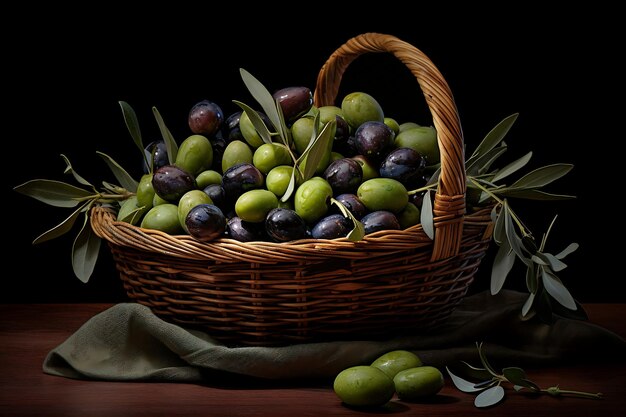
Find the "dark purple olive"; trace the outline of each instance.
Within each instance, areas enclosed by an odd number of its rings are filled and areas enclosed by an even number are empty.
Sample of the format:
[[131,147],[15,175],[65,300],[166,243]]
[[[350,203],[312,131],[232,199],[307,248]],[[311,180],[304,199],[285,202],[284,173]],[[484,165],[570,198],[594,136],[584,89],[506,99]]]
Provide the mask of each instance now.
[[200,204],[195,206],[190,210],[185,219],[185,224],[190,235],[196,239],[204,242],[213,240],[220,237],[224,234],[226,227],[226,219],[223,213],[217,206],[210,204]]
[[352,156],[356,154],[356,149],[354,145],[354,137],[350,135],[350,130],[349,126],[345,120],[341,116],[337,115],[336,118],[336,131],[333,143],[333,150],[347,157]]
[[281,106],[282,112],[286,121],[291,122],[295,121],[297,118],[309,111],[313,104],[313,96],[310,89],[306,87],[287,87],[276,91],[273,95],[274,99],[276,99]]
[[352,221],[341,214],[332,214],[321,219],[315,224],[311,230],[312,237],[316,239],[333,239],[346,236],[351,230],[353,226]]
[[214,102],[207,100],[202,100],[194,105],[191,109],[188,116],[188,124],[192,132],[196,134],[204,135],[208,137],[212,137],[217,132],[224,120],[224,116],[221,108]]
[[394,135],[393,130],[383,123],[378,121],[368,121],[359,126],[356,131],[354,137],[354,142],[357,153],[364,155],[369,160],[377,164],[381,162],[394,146]]
[[400,230],[401,228],[398,220],[396,216],[392,213],[388,211],[380,210],[366,214],[361,220],[363,224],[365,231],[366,235],[377,231],[384,230]]
[[144,151],[146,155],[146,159],[151,163],[152,169],[147,165],[144,159],[143,168],[144,173],[148,173],[153,172],[157,169],[165,165],[169,164],[169,162],[166,145],[162,139],[158,141],[154,141],[150,143],[145,147]]
[[227,236],[241,242],[262,241],[267,240],[267,236],[264,223],[256,223],[246,222],[236,216],[230,218],[227,223],[226,230]]
[[328,182],[333,190],[333,194],[337,195],[347,193],[355,193],[362,181],[363,177],[363,172],[360,164],[356,161],[350,158],[343,158],[334,161],[327,167],[323,174],[324,179]]
[[240,128],[239,124],[242,112],[238,111],[239,112],[232,113],[225,121],[222,125],[221,131],[224,139],[228,144],[232,141],[237,140],[244,142],[246,141],[242,134]]
[[213,154],[212,167],[217,167],[214,169],[219,169],[222,165],[222,161],[223,155],[227,145],[226,141],[222,138],[221,132],[217,132],[217,133],[214,137],[209,139],[213,150]]
[[264,183],[264,177],[260,170],[250,163],[240,163],[229,168],[223,173],[222,180],[222,186],[226,195],[226,200],[230,203],[234,203],[240,195],[249,190],[261,188]]
[[160,197],[169,202],[177,203],[184,194],[189,191],[197,188],[196,181],[189,173],[174,165],[165,165],[155,171],[152,178],[152,183],[155,193]]
[[307,227],[305,222],[294,210],[283,208],[275,208],[268,212],[265,222],[265,228],[267,233],[271,239],[277,242],[284,242],[306,238],[307,236]]
[[380,165],[379,172],[381,177],[394,179],[402,183],[409,190],[421,187],[425,184],[423,175],[426,164],[425,160],[421,154],[413,149],[405,147],[395,149],[389,153]]
[[225,192],[223,188],[220,184],[210,184],[203,189],[204,193],[206,193],[211,199],[214,205],[218,206],[223,212],[226,207],[226,197]]
[[[359,220],[368,212],[365,206],[356,194],[347,193],[338,195],[335,199],[339,202],[352,213],[357,220]],[[334,213],[340,212],[340,209],[333,204],[331,207]]]

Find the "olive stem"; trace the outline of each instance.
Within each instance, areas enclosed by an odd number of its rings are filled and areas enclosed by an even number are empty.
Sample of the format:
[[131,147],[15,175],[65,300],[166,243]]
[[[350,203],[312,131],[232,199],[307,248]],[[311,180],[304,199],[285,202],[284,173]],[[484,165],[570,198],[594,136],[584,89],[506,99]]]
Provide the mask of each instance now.
[[126,192],[120,194],[100,193],[76,199],[78,201],[87,201],[91,200],[95,201],[104,200],[110,200],[119,201],[127,199],[137,194],[130,192],[126,191]]
[[561,390],[558,386],[554,386],[546,389],[541,389],[541,392],[546,393],[553,396],[567,395],[584,398],[597,399],[601,399],[603,395],[602,393],[594,393],[584,392],[572,390]]
[[414,190],[408,191],[407,194],[410,195],[416,194],[420,192],[429,190],[434,188],[437,187],[437,183],[434,183]]

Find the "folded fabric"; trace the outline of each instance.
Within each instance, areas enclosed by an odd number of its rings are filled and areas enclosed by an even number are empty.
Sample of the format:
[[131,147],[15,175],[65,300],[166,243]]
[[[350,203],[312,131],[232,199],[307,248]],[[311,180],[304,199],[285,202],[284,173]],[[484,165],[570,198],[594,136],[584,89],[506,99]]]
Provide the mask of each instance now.
[[267,379],[331,378],[347,367],[369,363],[385,352],[398,349],[411,350],[421,357],[425,365],[442,366],[462,360],[478,364],[476,342],[483,342],[487,354],[495,363],[502,362],[504,366],[554,365],[584,358],[588,361],[621,360],[626,356],[626,341],[614,333],[587,321],[558,318],[551,326],[536,320],[521,321],[519,313],[527,295],[513,291],[503,291],[495,297],[485,292],[466,297],[443,325],[427,333],[418,333],[384,341],[346,341],[300,344],[281,347],[228,347],[211,338],[210,334],[186,329],[158,318],[147,307],[134,303],[118,304],[91,318],[64,342],[47,354],[42,370],[49,374],[72,378],[108,380],[201,381],[216,375],[246,376]]

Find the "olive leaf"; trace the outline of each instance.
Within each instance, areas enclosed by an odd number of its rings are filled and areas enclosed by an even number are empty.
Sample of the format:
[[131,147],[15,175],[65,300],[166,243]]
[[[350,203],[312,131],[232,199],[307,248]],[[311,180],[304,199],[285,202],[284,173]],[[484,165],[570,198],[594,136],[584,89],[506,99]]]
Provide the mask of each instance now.
[[282,130],[282,125],[274,97],[271,94],[265,86],[255,77],[243,68],[240,68],[240,74],[243,81],[252,96],[259,104],[281,136],[285,139],[287,135]]
[[63,173],[71,173],[75,180],[81,184],[94,188],[92,184],[90,183],[76,172],[73,168],[68,158],[63,154],[61,154],[61,158],[62,157],[66,164],[66,168]]
[[514,264],[516,256],[515,252],[511,248],[508,240],[503,240],[499,248],[492,265],[490,284],[490,291],[492,295],[497,295],[502,288],[506,279]]
[[28,196],[52,206],[68,208],[77,206],[92,194],[86,190],[67,183],[53,180],[41,179],[35,179],[14,187],[14,190],[20,193]]
[[171,133],[165,124],[161,115],[156,107],[152,107],[152,110],[161,134],[166,146],[168,156],[168,160],[170,164],[175,164],[176,158],[178,151],[178,146],[176,142]]
[[422,202],[422,206],[420,210],[420,220],[423,229],[426,235],[432,240],[434,239],[435,230],[434,229],[434,219],[430,194],[427,190],[423,197]]
[[81,212],[91,203],[86,201],[59,224],[43,233],[34,240],[32,244],[38,244],[61,236],[65,234],[71,230]]
[[136,145],[141,153],[147,166],[152,167],[148,160],[145,152],[141,133],[139,125],[138,119],[134,110],[127,102],[123,101],[119,101],[125,123],[133,141]]
[[525,189],[506,187],[501,188],[493,190],[494,194],[505,197],[520,198],[532,200],[554,201],[561,200],[567,200],[574,199],[577,197],[570,195],[558,194],[550,193],[543,191],[535,189]]
[[505,392],[503,388],[499,385],[488,388],[482,392],[475,398],[474,405],[479,408],[483,408],[495,405],[504,399]]
[[526,174],[510,186],[510,189],[521,188],[536,188],[545,186],[567,174],[573,168],[573,164],[564,164],[554,164],[541,167],[534,170]]
[[568,255],[572,253],[577,250],[579,246],[578,243],[571,243],[563,250],[554,256],[558,259],[563,259]]
[[576,310],[577,306],[575,301],[570,293],[557,276],[552,273],[547,266],[540,266],[542,282],[548,294],[563,306],[571,310]]
[[482,388],[477,388],[474,383],[466,380],[456,375],[450,371],[450,370],[446,365],[446,369],[453,383],[459,390],[463,392],[470,393],[477,392],[482,390]]
[[116,178],[119,182],[122,187],[131,192],[136,192],[138,187],[138,182],[120,165],[112,158],[108,155],[102,152],[98,151],[96,153],[102,157],[109,167]]
[[255,110],[246,104],[239,101],[233,100],[233,102],[241,108],[245,112],[264,143],[268,144],[272,144],[272,135],[265,123]]
[[347,238],[351,241],[357,241],[362,240],[365,235],[364,225],[354,216],[352,212],[345,207],[343,203],[331,197],[331,204],[335,204],[339,209],[345,217],[349,218],[353,223],[354,226],[352,230],[348,233]]
[[94,270],[102,240],[94,233],[89,224],[89,217],[87,212],[84,213],[84,221],[82,227],[74,241],[72,249],[72,264],[75,275],[84,283],[88,281]]
[[478,156],[469,162],[466,168],[467,175],[471,176],[476,175],[489,168],[494,161],[499,157],[507,150],[507,146],[501,146],[489,150]]
[[535,293],[531,292],[528,297],[523,306],[521,311],[522,317],[526,317],[530,311],[533,305],[535,297]]
[[504,138],[518,117],[519,113],[514,113],[501,121],[488,133],[475,150],[472,155],[467,161],[466,166],[473,163],[475,159],[496,147]]
[[332,120],[327,122],[310,147],[309,146],[301,156],[301,158],[305,157],[306,161],[303,172],[303,180],[305,181],[311,178],[315,172],[327,149],[330,143],[333,139],[332,133],[336,124],[336,120]]
[[510,163],[501,169],[496,173],[492,179],[492,182],[496,182],[507,177],[508,176],[516,172],[520,169],[524,167],[530,160],[532,156],[532,150],[525,155],[518,159]]

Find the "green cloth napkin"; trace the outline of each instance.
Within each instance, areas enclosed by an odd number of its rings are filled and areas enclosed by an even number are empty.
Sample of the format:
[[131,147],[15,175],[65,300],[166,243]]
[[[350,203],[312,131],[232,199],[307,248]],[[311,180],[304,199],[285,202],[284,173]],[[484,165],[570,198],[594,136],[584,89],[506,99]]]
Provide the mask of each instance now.
[[300,344],[283,347],[227,347],[202,332],[185,329],[157,318],[147,307],[134,303],[118,304],[91,318],[64,342],[48,354],[43,365],[44,372],[69,378],[105,380],[200,381],[219,375],[242,376],[276,380],[293,379],[334,378],[338,372],[350,366],[369,363],[385,352],[398,349],[411,350],[420,356],[425,364],[441,367],[462,360],[478,364],[476,342],[483,342],[489,359],[504,366],[549,365],[578,361],[623,360],[626,352],[626,341],[610,331],[586,321],[559,318],[550,326],[535,320],[521,321],[519,314],[527,294],[510,291],[503,291],[495,297],[486,292],[466,297],[442,326],[425,334],[409,335],[385,341],[353,341]]

